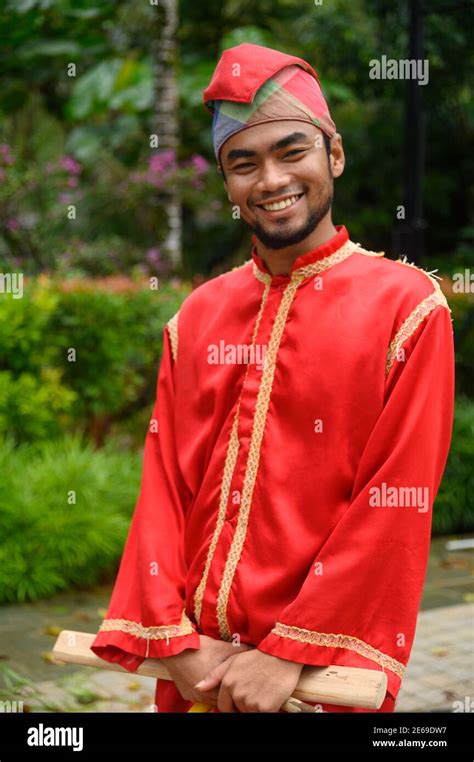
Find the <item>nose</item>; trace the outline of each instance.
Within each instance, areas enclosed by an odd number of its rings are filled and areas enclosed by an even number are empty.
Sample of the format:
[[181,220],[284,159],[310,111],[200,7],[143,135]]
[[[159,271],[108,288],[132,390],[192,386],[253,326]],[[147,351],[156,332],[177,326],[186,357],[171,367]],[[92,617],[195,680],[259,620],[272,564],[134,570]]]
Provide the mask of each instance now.
[[256,188],[256,192],[259,198],[271,194],[275,195],[278,191],[283,193],[291,184],[291,176],[286,167],[282,167],[280,162],[267,161],[262,164],[259,177]]

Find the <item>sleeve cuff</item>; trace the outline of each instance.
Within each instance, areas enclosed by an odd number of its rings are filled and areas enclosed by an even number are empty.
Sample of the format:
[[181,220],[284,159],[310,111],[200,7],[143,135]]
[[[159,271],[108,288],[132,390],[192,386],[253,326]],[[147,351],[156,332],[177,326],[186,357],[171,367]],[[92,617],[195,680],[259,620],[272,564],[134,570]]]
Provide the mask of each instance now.
[[183,610],[180,624],[165,625],[146,627],[137,622],[123,619],[115,619],[109,618],[104,620],[91,646],[92,652],[100,658],[111,663],[117,663],[129,672],[134,672],[146,658],[163,658],[177,654],[186,649],[200,649],[200,637],[195,626],[188,618]]
[[[259,650],[282,659],[316,667],[321,667],[334,665],[370,669],[386,672],[387,678],[387,692],[395,701],[400,689],[405,666],[391,657],[380,652],[355,638],[351,638],[357,644],[362,644],[366,646],[366,653],[372,652],[373,659],[367,655],[363,655],[354,650],[338,646],[328,645],[318,645],[313,643],[301,642],[291,637],[283,637],[272,631],[256,646]],[[343,636],[327,635],[328,638],[342,638]],[[323,637],[327,634],[317,633]],[[310,631],[300,630],[305,633]],[[289,628],[290,630],[299,628]]]

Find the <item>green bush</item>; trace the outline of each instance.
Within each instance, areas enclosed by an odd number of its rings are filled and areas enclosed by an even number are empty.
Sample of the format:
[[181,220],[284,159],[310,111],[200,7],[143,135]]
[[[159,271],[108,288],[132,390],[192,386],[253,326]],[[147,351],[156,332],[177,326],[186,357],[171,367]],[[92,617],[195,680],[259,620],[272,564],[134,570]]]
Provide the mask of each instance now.
[[[114,571],[116,562],[121,556],[132,513],[138,494],[141,471],[141,459],[139,455],[114,451],[110,445],[96,451],[79,436],[39,443],[15,446],[12,438],[8,437],[0,443],[0,467],[2,475],[0,486],[0,603],[44,598],[75,585],[82,586],[95,583],[107,572]],[[70,501],[75,492],[75,502]]]
[[[154,391],[156,375],[162,350],[162,332],[166,322],[181,305],[181,297],[170,289],[158,292],[142,288],[138,291],[127,293],[116,293],[99,290],[71,290],[61,294],[58,307],[50,323],[51,339],[60,346],[61,363],[66,384],[77,393],[78,398],[73,412],[77,420],[90,418],[99,415],[118,415],[131,408],[138,401],[145,405]],[[67,351],[70,347],[76,350],[76,361],[70,362],[67,358]]]
[[147,281],[139,282],[114,278],[103,281],[60,281],[42,276],[26,284],[22,299],[14,299],[7,295],[0,303],[0,435],[11,435],[17,443],[46,439],[75,430],[87,433],[97,445],[103,444],[111,428],[129,427],[129,420],[137,421],[136,430],[128,433],[135,446],[142,442],[141,412],[153,401],[162,347],[162,332],[167,321],[179,308],[189,288],[177,281],[163,285],[157,290],[149,289]]
[[15,299],[6,294],[0,302],[0,334],[2,338],[0,344],[0,434],[12,435],[17,441],[43,439],[57,435],[61,432],[76,399],[76,393],[62,384],[63,369],[61,368],[59,346],[53,342],[46,340],[52,318],[58,308],[58,295],[45,286],[45,281],[41,278],[35,284],[24,289],[23,298]]
[[458,397],[456,401],[454,419],[452,443],[444,475],[435,503],[433,519],[433,534],[468,532],[474,530],[474,402],[464,397]]
[[8,432],[16,441],[46,439],[59,435],[64,427],[64,423],[70,420],[70,413],[78,395],[61,384],[61,370],[57,368],[40,368],[37,376],[23,371],[18,377],[10,371],[0,371],[0,431],[4,433]]

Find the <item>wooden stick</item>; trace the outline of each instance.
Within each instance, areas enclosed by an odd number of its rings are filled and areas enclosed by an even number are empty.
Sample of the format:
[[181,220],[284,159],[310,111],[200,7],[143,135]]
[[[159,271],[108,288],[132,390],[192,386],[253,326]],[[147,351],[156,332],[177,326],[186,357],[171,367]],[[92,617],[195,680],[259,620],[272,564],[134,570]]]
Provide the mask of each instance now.
[[[288,701],[294,698],[304,701],[370,709],[379,709],[385,697],[387,686],[387,676],[383,671],[340,666],[316,667],[305,665],[296,688]],[[64,630],[59,635],[53,648],[54,658],[58,661],[122,672],[130,674],[126,669],[115,663],[111,663],[99,658],[89,649],[96,636],[94,634]],[[173,680],[162,660],[149,658],[144,660],[134,673],[158,679]]]

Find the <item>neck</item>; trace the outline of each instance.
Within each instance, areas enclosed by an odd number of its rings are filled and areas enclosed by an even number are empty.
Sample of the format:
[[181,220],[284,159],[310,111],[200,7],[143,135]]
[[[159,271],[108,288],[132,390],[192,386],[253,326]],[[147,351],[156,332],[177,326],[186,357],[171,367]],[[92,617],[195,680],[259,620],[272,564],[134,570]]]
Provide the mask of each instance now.
[[299,243],[282,249],[273,249],[266,246],[257,238],[255,245],[256,252],[272,275],[288,274],[296,258],[324,244],[336,235],[337,231],[328,214],[318,225],[312,233]]

